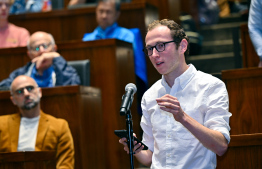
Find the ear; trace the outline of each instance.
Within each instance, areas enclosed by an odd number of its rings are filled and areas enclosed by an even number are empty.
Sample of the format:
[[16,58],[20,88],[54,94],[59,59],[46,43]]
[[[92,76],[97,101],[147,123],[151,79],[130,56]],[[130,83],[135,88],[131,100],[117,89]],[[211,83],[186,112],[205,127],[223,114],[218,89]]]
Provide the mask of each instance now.
[[182,41],[180,43],[180,48],[181,46],[180,50],[182,53],[186,53],[185,52],[187,49],[188,43],[186,39],[182,39]]
[[31,59],[31,55],[29,50],[27,50],[27,54]]
[[12,97],[14,96],[10,96],[10,99],[14,105],[18,105],[17,104],[14,98]]
[[117,11],[116,14],[115,21],[117,21],[120,15],[120,11]]
[[39,96],[41,99],[42,96],[42,90],[39,86],[38,89]]
[[54,47],[54,51],[57,52],[57,45],[55,43]]

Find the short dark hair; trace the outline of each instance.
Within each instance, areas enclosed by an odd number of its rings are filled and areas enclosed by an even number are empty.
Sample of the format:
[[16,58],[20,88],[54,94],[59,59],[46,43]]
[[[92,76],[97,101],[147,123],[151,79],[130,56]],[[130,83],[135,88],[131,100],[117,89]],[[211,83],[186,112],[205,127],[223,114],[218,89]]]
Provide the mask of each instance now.
[[115,3],[115,7],[116,11],[118,11],[119,12],[121,7],[121,3],[120,0],[98,0],[98,4],[101,2],[111,2]]
[[188,43],[187,50],[185,52],[185,56],[186,58],[189,54],[189,39],[185,32],[181,27],[181,26],[172,20],[166,19],[162,19],[164,20],[156,20],[152,22],[152,23],[148,25],[148,30],[146,31],[149,31],[159,26],[166,26],[170,29],[171,33],[171,36],[175,42],[177,48],[177,50],[179,46],[181,41],[184,39],[186,39]]

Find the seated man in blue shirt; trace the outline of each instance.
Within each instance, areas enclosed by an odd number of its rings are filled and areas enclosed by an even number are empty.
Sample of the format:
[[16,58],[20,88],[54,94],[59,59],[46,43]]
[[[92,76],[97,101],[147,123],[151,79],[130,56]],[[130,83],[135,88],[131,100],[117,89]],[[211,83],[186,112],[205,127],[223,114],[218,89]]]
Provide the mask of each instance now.
[[132,43],[133,47],[134,55],[134,61],[135,67],[136,81],[138,89],[138,101],[140,101],[144,92],[147,88],[148,83],[147,78],[147,74],[146,61],[145,56],[142,50],[143,48],[143,41],[139,29],[129,29],[121,27],[116,22],[120,15],[120,2],[116,2],[113,0],[99,0],[96,10],[96,19],[99,26],[92,32],[84,34],[83,41],[89,41],[103,39],[108,39],[113,38]]
[[66,60],[58,53],[56,52],[57,48],[54,39],[51,34],[44,32],[34,32],[29,39],[27,46],[28,50],[27,53],[31,60],[32,61],[26,64],[26,65],[15,70],[10,74],[8,78],[0,82],[1,87],[6,86],[4,87],[9,87],[15,78],[20,75],[26,75],[32,77],[37,83],[39,87],[51,87],[55,86],[76,85],[80,85],[80,79],[75,69],[67,64]]

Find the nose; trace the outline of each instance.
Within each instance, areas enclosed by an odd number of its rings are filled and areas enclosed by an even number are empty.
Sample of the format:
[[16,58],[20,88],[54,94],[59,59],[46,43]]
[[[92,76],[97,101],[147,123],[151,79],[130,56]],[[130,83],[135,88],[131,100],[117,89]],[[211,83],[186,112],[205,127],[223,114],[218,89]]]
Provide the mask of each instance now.
[[103,19],[107,18],[107,12],[102,12],[101,16],[103,17],[101,18],[105,18]]
[[153,53],[152,53],[151,57],[159,57],[159,53],[156,49],[155,46],[153,49]]
[[40,46],[39,49],[40,52],[44,52],[45,50],[46,49],[42,46]]
[[23,93],[24,91],[24,96],[28,96],[29,94],[28,90],[26,88],[22,89],[24,90]]

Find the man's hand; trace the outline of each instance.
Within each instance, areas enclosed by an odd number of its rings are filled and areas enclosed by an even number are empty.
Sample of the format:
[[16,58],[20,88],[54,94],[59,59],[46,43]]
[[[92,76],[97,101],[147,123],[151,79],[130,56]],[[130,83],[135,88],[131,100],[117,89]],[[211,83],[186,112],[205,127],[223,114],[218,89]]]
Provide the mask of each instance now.
[[177,98],[168,94],[165,95],[160,98],[155,99],[160,107],[160,109],[165,111],[168,112],[172,113],[176,121],[180,122],[184,115],[184,111],[183,111]]
[[47,52],[49,53],[44,53],[40,56],[37,57],[32,60],[33,61],[31,62],[36,64],[36,68],[38,71],[38,73],[42,75],[44,70],[45,70],[51,66],[53,62],[53,58],[59,57],[60,55],[59,53],[55,52]]
[[[141,143],[137,143],[137,141],[134,141],[133,145],[134,143],[134,147],[133,152],[135,154],[137,154],[143,150],[144,146],[142,145],[141,147]],[[124,149],[127,153],[128,155],[129,153],[129,148],[127,143],[127,139],[125,138],[121,138],[120,140],[119,138],[119,143],[123,144],[124,145]],[[135,138],[135,136],[136,136],[133,132]]]

